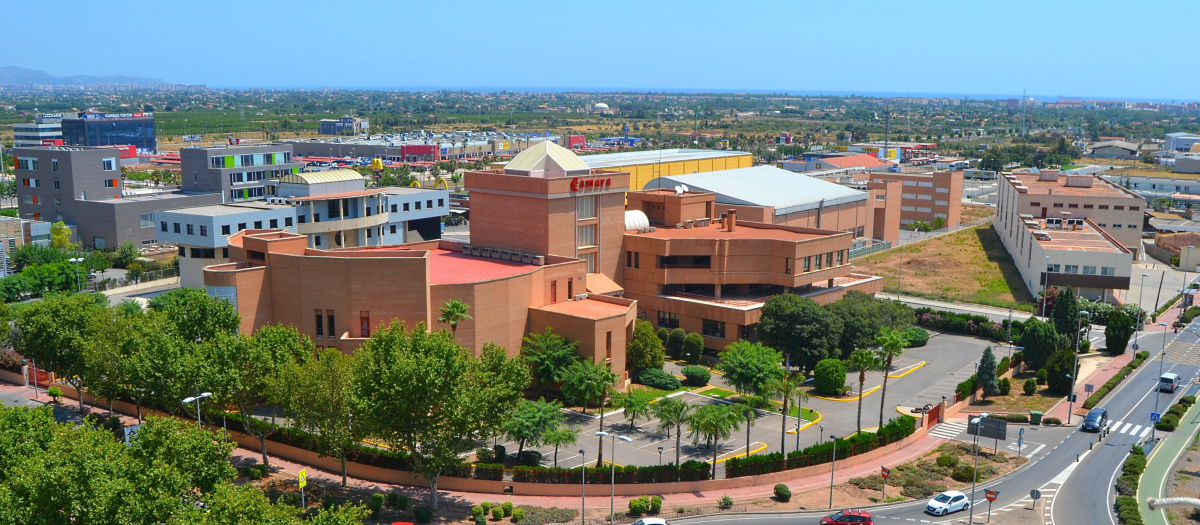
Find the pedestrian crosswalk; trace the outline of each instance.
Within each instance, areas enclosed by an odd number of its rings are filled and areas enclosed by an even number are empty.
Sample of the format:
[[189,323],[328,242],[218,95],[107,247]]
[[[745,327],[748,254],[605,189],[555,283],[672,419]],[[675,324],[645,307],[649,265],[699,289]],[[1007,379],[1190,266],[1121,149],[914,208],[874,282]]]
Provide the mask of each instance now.
[[966,430],[968,426],[966,423],[948,422],[944,422],[933,427],[928,433],[933,436],[943,439],[953,439]]
[[1163,361],[1189,365],[1200,366],[1200,344],[1187,343],[1179,341],[1173,341],[1166,347],[1166,351]]
[[1114,433],[1125,434],[1142,438],[1146,437],[1151,432],[1151,425],[1136,425],[1132,423],[1120,421],[1117,421],[1109,424],[1110,431]]

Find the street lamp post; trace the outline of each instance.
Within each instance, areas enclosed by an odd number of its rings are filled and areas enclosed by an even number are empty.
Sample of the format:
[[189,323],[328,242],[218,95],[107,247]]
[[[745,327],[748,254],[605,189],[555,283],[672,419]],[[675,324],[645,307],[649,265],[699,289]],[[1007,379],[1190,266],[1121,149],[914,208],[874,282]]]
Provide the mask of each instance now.
[[68,261],[75,264],[76,268],[77,288],[77,292],[80,292],[82,289],[81,281],[79,275],[79,263],[84,262],[84,258],[79,257],[67,259]]
[[586,452],[583,448],[578,451],[584,459],[581,468],[581,524],[585,523],[586,517]]
[[973,523],[973,506],[970,505],[975,501],[974,498],[976,489],[979,446],[979,427],[983,419],[987,418],[989,414],[982,414],[972,422],[976,425],[976,432],[974,438],[974,462],[971,497],[968,503],[969,516],[968,523]]
[[823,444],[823,434],[824,426],[822,423],[820,426],[819,424],[820,431],[819,442]]
[[1139,311],[1137,322],[1135,326],[1134,341],[1134,345],[1135,353],[1137,350],[1138,336],[1140,331],[1142,328],[1142,324],[1144,320],[1145,309],[1142,305],[1142,293],[1144,289],[1144,280],[1149,274],[1143,273],[1140,281],[1139,290],[1139,299],[1138,303]]
[[831,441],[833,444],[832,451],[831,474],[830,494],[829,501],[829,509],[832,509],[834,484],[834,475],[836,467],[836,437],[831,434]]
[[664,449],[664,447],[660,446],[658,447],[659,459],[659,466],[663,465],[662,464],[662,456]]
[[1046,317],[1045,310],[1046,309],[1047,297],[1049,274],[1051,269],[1050,264],[1050,257],[1045,255],[1046,265],[1046,273],[1047,275],[1044,284],[1043,282],[1042,303],[1042,313],[1043,321]]
[[610,512],[609,521],[613,524],[615,517],[615,442],[618,439],[624,442],[628,443],[633,441],[632,438],[600,431],[593,434],[600,437],[612,437],[610,454],[612,457],[610,460],[611,469],[610,470],[610,485],[611,489],[610,498]]
[[[1162,322],[1156,323],[1163,327],[1163,344],[1164,346],[1159,356],[1160,366],[1160,379],[1162,375],[1163,361],[1165,360],[1166,348],[1166,342],[1167,324]],[[1158,414],[1159,406],[1159,401],[1161,390],[1156,384],[1155,393],[1155,408],[1154,412]],[[1152,431],[1152,441],[1156,440],[1156,429],[1157,425],[1156,424],[1151,427]]]
[[185,404],[195,402],[196,404],[198,429],[202,429],[201,416],[200,405],[200,401],[204,398],[212,396],[212,392],[205,392],[196,396],[183,399],[182,402]]
[[1073,405],[1075,398],[1074,387],[1075,389],[1075,378],[1078,374],[1078,366],[1079,346],[1082,318],[1086,316],[1090,318],[1090,312],[1084,311],[1080,311],[1078,316],[1076,337],[1074,362],[1071,377],[1071,390],[1069,394],[1069,405],[1067,426],[1069,426],[1071,421],[1071,417],[1073,413]]

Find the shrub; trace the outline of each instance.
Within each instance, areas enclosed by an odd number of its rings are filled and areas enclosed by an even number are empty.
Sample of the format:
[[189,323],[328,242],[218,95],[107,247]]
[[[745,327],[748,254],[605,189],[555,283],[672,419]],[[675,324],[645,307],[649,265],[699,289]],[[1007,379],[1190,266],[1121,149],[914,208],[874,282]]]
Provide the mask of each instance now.
[[485,519],[486,513],[484,507],[480,505],[475,505],[471,510],[472,515],[476,522],[478,522]]
[[1162,417],[1156,425],[1156,430],[1167,431],[1174,431],[1178,424],[1179,420],[1178,416],[1171,414],[1167,414]]
[[776,499],[782,502],[788,502],[791,497],[791,492],[788,486],[781,483],[774,486],[774,495]]
[[490,513],[493,504],[490,502],[485,501],[480,503],[480,505],[483,509],[485,515]]
[[491,463],[495,462],[495,454],[494,450],[484,447],[476,450],[477,462],[482,463]]
[[1178,417],[1182,417],[1186,411],[1186,408],[1182,405],[1177,404],[1170,407],[1167,411],[1168,414],[1176,415]]
[[643,496],[638,498],[631,499],[628,504],[629,510],[629,514],[633,516],[640,516],[646,513],[649,509],[649,502],[647,497]]
[[1123,525],[1142,525],[1142,519],[1136,498],[1132,496],[1118,496],[1116,499],[1116,505],[1118,517],[1120,521]]
[[884,484],[883,478],[880,475],[876,474],[860,478],[851,478],[848,482],[863,490],[881,490]]
[[1024,414],[994,414],[989,416],[991,418],[1000,419],[1012,423],[1029,423],[1029,417]]
[[284,504],[292,506],[299,507],[301,503],[301,499],[299,494],[294,492],[289,492],[284,494],[281,498]]
[[936,461],[937,465],[944,467],[953,469],[958,466],[959,461],[957,457],[952,455],[945,454],[939,456]]
[[687,334],[682,328],[675,328],[669,332],[667,340],[664,344],[666,348],[667,353],[674,358],[682,358],[683,346]]
[[397,499],[398,494],[394,492],[388,492],[385,497],[385,501],[386,505],[392,507],[396,507],[398,502],[398,497]]
[[700,363],[704,348],[704,338],[698,333],[693,332],[687,334],[683,341],[682,350],[683,356],[680,357],[690,364],[695,365]]
[[495,520],[500,520],[503,516],[503,512],[501,508],[497,506],[492,508],[491,511],[492,518]]
[[338,505],[338,500],[334,495],[330,494],[325,496],[322,500],[321,506],[324,510],[328,510],[335,509]]
[[[665,328],[659,328],[656,332],[656,334],[668,352],[671,350],[667,346],[669,338],[670,331]],[[675,356],[671,355],[670,357],[674,358]]]
[[53,398],[54,402],[57,403],[60,397],[63,397],[63,391],[57,386],[50,386],[47,391],[48,395]]
[[711,374],[709,370],[701,366],[690,365],[682,368],[681,372],[686,378],[685,382],[691,386],[703,386],[707,385],[711,377]]
[[1187,407],[1191,407],[1195,402],[1195,396],[1183,396],[1177,403]]
[[909,348],[925,346],[929,339],[929,333],[925,329],[911,325],[902,332],[908,343]]
[[1091,341],[1087,340],[1083,340],[1079,342],[1079,347],[1080,353],[1086,353],[1090,352]]
[[960,482],[970,482],[975,478],[976,472],[973,467],[966,465],[961,465],[953,469],[951,474],[951,478]]
[[824,395],[840,395],[846,382],[846,369],[845,365],[841,360],[835,359],[825,359],[818,362],[814,370],[814,387],[817,392]]
[[1146,459],[1144,455],[1134,455],[1130,454],[1126,459],[1122,467],[1122,471],[1123,475],[1139,476],[1144,472],[1146,465]]
[[1036,383],[1039,385],[1044,385],[1047,383],[1047,379],[1048,373],[1046,369],[1043,368],[1036,371],[1035,375],[1036,379]]
[[372,519],[378,519],[380,513],[385,503],[385,496],[380,493],[371,494],[368,504],[368,509],[369,507]]
[[638,375],[639,382],[650,387],[662,390],[674,390],[680,387],[680,380],[672,374],[661,369],[656,369],[652,368],[650,369],[642,370]]
[[501,504],[501,509],[504,517],[508,517],[512,515],[513,508],[513,504],[510,502],[505,502]]
[[1062,421],[1058,418],[1052,417],[1047,417],[1042,420],[1043,425],[1061,425]]
[[1117,493],[1122,496],[1132,496],[1136,493],[1139,480],[1138,476],[1122,476],[1117,479],[1116,488]]
[[1010,378],[1003,378],[999,380],[999,395],[1004,396],[1008,396],[1011,392],[1011,382]]
[[526,513],[525,509],[518,508],[513,509],[512,520],[514,523],[518,523],[522,522],[525,518]]
[[409,505],[409,500],[408,496],[404,495],[399,495],[397,499],[396,507],[400,510],[406,510]]
[[718,504],[719,506],[728,507],[733,505],[733,499],[727,495],[724,495],[719,499]]
[[1025,380],[1023,387],[1024,394],[1029,395],[1034,395],[1037,390],[1037,383],[1034,378],[1030,378]]
[[929,481],[919,480],[905,485],[901,492],[902,496],[915,499],[923,499],[928,498],[947,489],[943,484],[937,484]]

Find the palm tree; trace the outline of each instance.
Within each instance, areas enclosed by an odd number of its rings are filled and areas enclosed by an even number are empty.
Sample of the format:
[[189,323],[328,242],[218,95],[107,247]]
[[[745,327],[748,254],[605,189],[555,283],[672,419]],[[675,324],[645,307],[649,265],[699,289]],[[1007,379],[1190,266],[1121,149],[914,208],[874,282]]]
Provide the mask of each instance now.
[[438,319],[439,322],[449,325],[452,332],[452,338],[456,340],[456,330],[459,322],[473,318],[467,312],[470,306],[456,298],[445,302],[439,310],[441,314]]
[[664,398],[654,405],[653,412],[659,421],[658,430],[664,432],[669,439],[671,431],[674,428],[676,441],[675,464],[680,466],[680,459],[681,435],[682,429],[688,422],[691,412],[694,407],[685,401],[677,398]]
[[702,437],[707,445],[712,449],[713,456],[712,465],[712,475],[715,479],[718,452],[720,441],[729,438],[732,431],[740,429],[739,424],[740,418],[730,405],[709,404],[699,408],[688,418],[689,430],[689,435],[693,440],[693,444],[697,444]]
[[[610,366],[605,366],[603,372],[597,372],[596,377],[603,386],[601,390],[598,407],[598,411],[600,412],[599,427],[598,431],[604,432],[604,417],[605,413],[604,408],[610,390],[619,378],[612,370]],[[603,436],[598,437],[599,443],[596,465],[600,465],[603,458]]]
[[[768,390],[771,394],[779,397],[783,404],[781,415],[783,421],[781,427],[781,451],[784,455],[786,460],[786,419],[790,412],[789,405],[794,399],[797,406],[802,402],[808,400],[808,395],[802,388],[805,378],[802,374],[795,373],[783,378],[774,380],[768,384]],[[802,411],[798,409],[797,422],[798,429],[802,414]],[[797,439],[800,434],[797,430]],[[797,442],[797,451],[800,446]]]
[[891,368],[894,357],[902,355],[903,348],[909,344],[902,332],[893,328],[885,328],[876,335],[875,343],[881,347],[877,354],[878,356],[885,364],[883,368],[884,375],[881,393],[881,409],[879,419],[879,428],[883,428],[884,409],[886,405],[886,390],[888,374]]
[[557,468],[557,455],[560,446],[567,446],[576,444],[580,427],[572,425],[561,426],[561,425],[546,432],[542,437],[542,442],[547,445],[553,445],[555,449],[554,454],[554,467]]
[[859,392],[857,426],[858,433],[862,431],[861,422],[863,395],[866,372],[870,370],[878,370],[883,367],[883,363],[880,357],[869,350],[863,349],[859,349],[851,353],[848,360],[850,370],[859,372]]
[[740,420],[746,423],[746,457],[749,457],[751,441],[750,440],[750,430],[758,416],[757,411],[754,407],[749,404],[743,402],[733,405],[734,410]]

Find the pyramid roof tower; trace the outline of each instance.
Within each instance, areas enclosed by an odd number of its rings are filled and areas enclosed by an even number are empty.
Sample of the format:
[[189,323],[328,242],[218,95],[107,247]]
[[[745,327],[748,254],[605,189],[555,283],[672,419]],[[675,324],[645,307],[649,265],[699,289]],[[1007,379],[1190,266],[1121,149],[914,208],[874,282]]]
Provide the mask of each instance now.
[[523,151],[511,159],[504,168],[505,174],[522,175],[541,178],[571,177],[588,175],[591,171],[590,167],[585,163],[573,152],[549,140],[545,140]]

